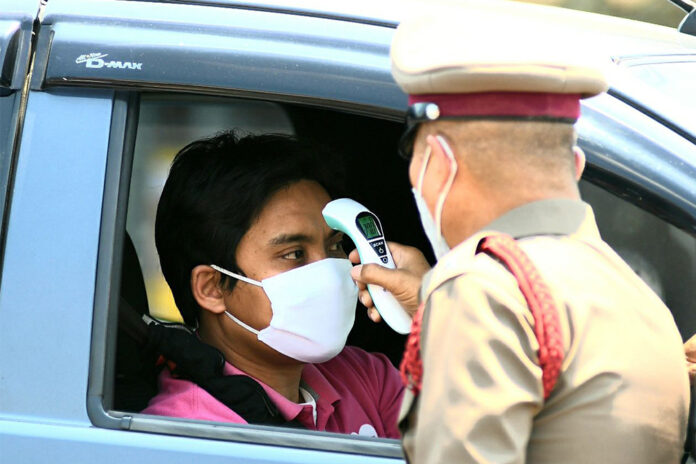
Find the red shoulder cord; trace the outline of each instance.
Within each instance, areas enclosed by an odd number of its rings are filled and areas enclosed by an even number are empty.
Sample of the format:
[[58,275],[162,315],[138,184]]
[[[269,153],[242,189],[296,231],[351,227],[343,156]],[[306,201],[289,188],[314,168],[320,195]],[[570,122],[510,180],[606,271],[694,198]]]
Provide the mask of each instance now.
[[[484,252],[500,260],[513,274],[533,316],[534,322],[534,331],[539,344],[538,358],[542,371],[542,382],[545,401],[549,397],[556,383],[561,370],[564,355],[562,333],[557,309],[550,291],[532,262],[512,237],[505,235],[488,236],[480,242],[477,252]],[[420,354],[421,325],[424,305],[422,303],[413,319],[411,332],[407,341],[405,353],[400,367],[403,383],[416,395],[421,391],[423,368]]]

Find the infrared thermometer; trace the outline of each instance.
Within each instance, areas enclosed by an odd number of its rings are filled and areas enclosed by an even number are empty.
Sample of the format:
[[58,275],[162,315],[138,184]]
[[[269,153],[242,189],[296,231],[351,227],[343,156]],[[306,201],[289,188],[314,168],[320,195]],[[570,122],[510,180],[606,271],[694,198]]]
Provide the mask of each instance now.
[[[395,264],[386,243],[382,227],[379,218],[359,203],[349,198],[341,198],[328,203],[322,212],[326,222],[333,229],[341,231],[350,237],[356,246],[362,264],[375,263],[395,270]],[[374,304],[384,321],[397,332],[403,334],[409,333],[411,326],[411,318],[390,292],[376,285],[368,284],[367,288]]]

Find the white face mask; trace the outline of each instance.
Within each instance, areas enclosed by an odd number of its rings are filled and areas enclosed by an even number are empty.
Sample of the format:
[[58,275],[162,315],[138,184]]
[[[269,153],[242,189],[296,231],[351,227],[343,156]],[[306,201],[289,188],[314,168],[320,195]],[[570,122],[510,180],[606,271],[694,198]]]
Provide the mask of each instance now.
[[234,278],[263,288],[270,301],[273,314],[269,326],[259,331],[251,327],[226,311],[226,315],[242,327],[257,335],[258,339],[279,352],[297,360],[310,363],[321,363],[334,357],[344,348],[348,334],[353,326],[358,293],[358,289],[350,275],[352,265],[347,259],[327,258],[265,279],[260,282],[234,273],[215,265],[210,266],[216,270]]
[[433,218],[422,195],[422,187],[425,174],[431,153],[431,149],[430,145],[427,146],[417,184],[417,187],[412,189],[423,228],[427,237],[430,242],[437,260],[441,259],[450,249],[443,236],[441,230],[441,218],[445,200],[451,188],[457,169],[457,164],[452,151],[448,144],[443,137],[437,135],[437,139],[448,157],[450,161],[450,175],[443,190],[440,194],[436,203],[435,220]]

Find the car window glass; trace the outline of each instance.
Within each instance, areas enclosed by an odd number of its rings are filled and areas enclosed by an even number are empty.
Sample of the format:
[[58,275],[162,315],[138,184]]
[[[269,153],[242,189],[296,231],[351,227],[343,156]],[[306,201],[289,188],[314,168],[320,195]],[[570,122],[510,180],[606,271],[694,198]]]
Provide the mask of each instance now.
[[626,201],[615,196],[588,182],[582,181],[580,186],[583,199],[592,205],[602,237],[662,299],[672,312],[683,338],[689,338],[696,330],[696,316],[693,309],[696,298],[696,288],[682,282],[691,282],[696,276],[696,239],[691,235]]

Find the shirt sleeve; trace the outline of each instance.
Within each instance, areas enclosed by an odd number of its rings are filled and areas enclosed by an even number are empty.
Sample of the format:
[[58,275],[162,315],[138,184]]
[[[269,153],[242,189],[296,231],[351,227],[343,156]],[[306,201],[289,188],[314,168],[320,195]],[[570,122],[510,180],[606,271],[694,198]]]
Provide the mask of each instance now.
[[524,463],[534,415],[539,411],[542,404],[541,370],[537,363],[537,344],[528,310],[512,276],[505,272],[509,280],[493,285],[482,277],[474,275],[463,275],[446,282],[432,293],[427,303],[428,312],[423,353],[424,377],[418,405],[414,449],[416,463]]

